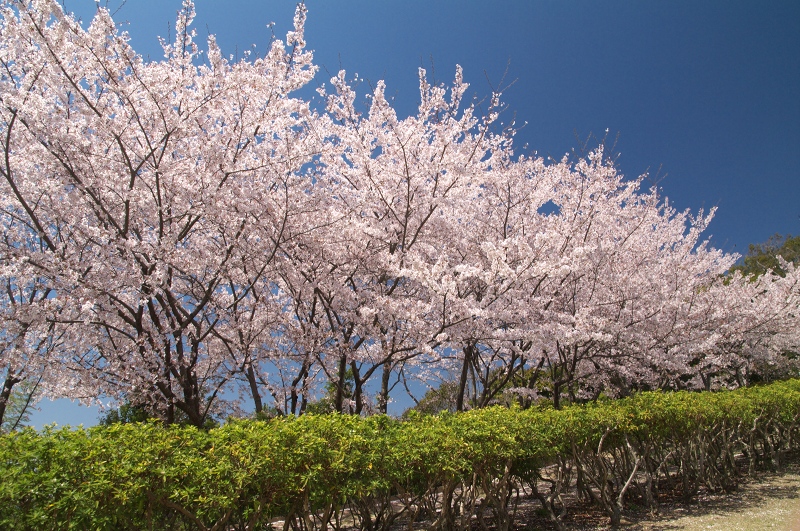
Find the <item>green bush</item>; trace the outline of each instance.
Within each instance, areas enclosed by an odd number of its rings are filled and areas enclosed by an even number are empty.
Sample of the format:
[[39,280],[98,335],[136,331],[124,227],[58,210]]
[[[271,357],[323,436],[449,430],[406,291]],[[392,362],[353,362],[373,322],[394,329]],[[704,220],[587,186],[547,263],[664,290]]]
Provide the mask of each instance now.
[[[433,416],[412,413],[403,421],[381,416],[364,418],[338,414],[279,417],[266,422],[239,420],[208,431],[186,426],[165,427],[157,422],[115,424],[79,430],[46,428],[42,432],[26,429],[0,437],[0,528],[9,530],[72,529],[266,529],[271,519],[284,518],[292,529],[319,529],[341,517],[347,507],[356,517],[355,525],[364,529],[385,529],[402,511],[404,518],[430,518],[432,527],[456,529],[471,526],[458,505],[496,522],[507,521],[510,488],[518,482],[540,480],[543,467],[559,463],[580,471],[585,482],[581,487],[614,517],[620,508],[608,502],[635,473],[659,474],[669,459],[703,459],[700,465],[684,462],[682,468],[693,471],[690,485],[729,485],[736,473],[726,455],[743,450],[757,466],[796,446],[800,399],[800,381],[795,380],[720,393],[641,393],[626,399],[555,409],[493,408]],[[611,490],[605,493],[600,474]]]

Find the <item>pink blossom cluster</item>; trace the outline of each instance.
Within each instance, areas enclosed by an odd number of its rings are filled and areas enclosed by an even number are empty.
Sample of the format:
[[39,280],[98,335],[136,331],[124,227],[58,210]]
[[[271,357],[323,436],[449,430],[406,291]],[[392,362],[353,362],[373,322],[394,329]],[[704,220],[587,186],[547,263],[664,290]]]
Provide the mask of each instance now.
[[324,107],[296,95],[318,72],[304,41],[305,6],[300,6],[285,41],[275,40],[264,57],[225,58],[211,36],[204,52],[195,43],[193,3],[186,0],[161,60],[146,60],[136,54],[103,7],[85,30],[53,0],[5,0],[0,23],[0,277],[2,281],[0,367],[7,391],[24,379],[39,379],[49,395],[94,400],[101,397],[146,404],[172,422],[178,409],[192,424],[250,403],[254,409],[300,415],[327,382],[334,409],[356,412],[385,411],[393,393],[405,392],[411,380],[427,381],[448,374],[458,382],[458,408],[486,406],[512,390],[522,402],[546,395],[557,404],[646,388],[691,388],[746,384],[753,370],[785,363],[783,353],[798,346],[799,272],[788,264],[785,276],[767,274],[755,279],[725,274],[738,257],[712,248],[701,237],[714,213],[678,212],[642,179],[623,179],[600,147],[584,156],[550,160],[513,153],[514,128],[499,124],[501,94],[493,94],[485,111],[463,102],[467,87],[459,67],[450,87],[431,85],[420,69],[420,103],[416,115],[398,118],[380,81],[363,105],[342,71],[319,91]]

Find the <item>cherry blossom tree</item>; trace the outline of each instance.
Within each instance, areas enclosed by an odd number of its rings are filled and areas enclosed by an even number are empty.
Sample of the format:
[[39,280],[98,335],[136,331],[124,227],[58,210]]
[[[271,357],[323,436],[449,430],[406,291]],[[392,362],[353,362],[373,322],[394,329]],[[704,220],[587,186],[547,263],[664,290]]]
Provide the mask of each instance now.
[[[470,280],[473,308],[468,331],[462,332],[460,346],[463,353],[459,396],[462,401],[468,378],[472,383],[472,405],[485,405],[513,381],[519,394],[536,394],[539,378],[546,373],[548,392],[558,407],[562,393],[570,400],[579,399],[578,394],[596,396],[602,391],[613,392],[643,384],[654,385],[654,377],[670,359],[664,347],[677,338],[685,342],[697,332],[696,317],[685,304],[726,270],[736,258],[709,248],[698,241],[711,216],[691,218],[688,212],[676,213],[653,191],[640,193],[641,179],[625,182],[599,149],[571,164],[567,158],[555,164],[536,159],[496,165],[491,180],[469,204],[478,209],[470,218],[475,241],[470,244]],[[515,181],[508,178],[509,172],[521,175]]]
[[172,423],[179,417],[202,426],[210,414],[236,409],[239,395],[259,413],[302,414],[323,388],[334,411],[357,413],[386,412],[392,391],[412,378],[424,381],[450,374],[456,381],[456,409],[486,406],[510,391],[524,402],[547,395],[557,404],[649,388],[747,384],[752,367],[781,362],[780,353],[797,346],[798,272],[790,263],[755,280],[725,273],[737,258],[713,249],[701,237],[714,214],[678,212],[654,190],[643,190],[644,178],[624,179],[601,147],[586,155],[554,161],[514,152],[515,124],[501,124],[501,94],[493,93],[484,103],[465,103],[468,86],[459,67],[451,86],[431,84],[423,70],[419,72],[420,104],[414,115],[399,118],[379,81],[363,105],[344,71],[319,88],[322,104],[296,96],[317,73],[304,40],[305,7],[300,5],[285,41],[274,40],[265,56],[225,59],[212,36],[201,53],[191,26],[195,6],[186,0],[176,22],[174,42],[162,42],[165,57],[151,62],[136,54],[104,8],[85,30],[53,0],[3,1],[0,28],[0,278],[3,282],[0,416],[15,384],[34,377],[50,395],[89,399],[104,396],[145,406]]
[[447,250],[463,206],[489,173],[491,155],[506,139],[488,131],[496,116],[477,117],[474,106],[461,107],[466,85],[459,67],[451,89],[429,85],[424,71],[420,69],[420,104],[416,115],[400,120],[384,96],[384,83],[378,82],[366,114],[358,111],[355,92],[347,83],[344,71],[330,81],[335,93],[326,96],[328,111],[333,121],[327,133],[333,145],[321,157],[320,190],[328,190],[335,221],[324,230],[333,231],[307,247],[314,256],[305,253],[290,270],[300,275],[286,282],[294,293],[306,293],[307,306],[298,322],[311,323],[322,336],[316,342],[325,348],[316,354],[321,369],[338,390],[333,406],[340,411],[346,372],[354,376],[353,412],[361,412],[365,406],[364,391],[368,379],[380,375],[377,409],[385,412],[393,371],[397,377],[413,359],[419,373],[423,364],[435,362],[442,335],[453,322],[430,294],[430,280]]
[[315,71],[303,39],[304,7],[299,7],[286,43],[275,41],[265,57],[231,63],[224,59],[211,36],[204,58],[194,42],[192,2],[186,1],[177,21],[175,42],[163,44],[163,61],[145,61],[129,47],[126,33],[120,33],[103,7],[85,30],[54,1],[37,0],[5,4],[0,36],[2,109],[4,223],[25,227],[21,237],[35,240],[36,246],[7,241],[5,255],[35,271],[43,280],[47,296],[61,306],[55,322],[79,326],[82,345],[68,361],[101,393],[154,403],[170,422],[177,407],[195,424],[202,424],[232,372],[248,366],[248,354],[241,352],[266,325],[251,313],[255,305],[269,306],[271,264],[292,220],[296,200],[311,184],[301,170],[319,148],[305,123],[312,114],[307,102],[287,96],[311,80]]
[[699,380],[699,386],[708,389],[721,386],[732,387],[747,385],[758,380],[798,375],[798,367],[795,354],[800,348],[800,337],[798,330],[800,311],[800,274],[797,267],[779,259],[779,271],[768,270],[758,277],[752,277],[737,270],[722,283],[706,294],[713,302],[715,310],[715,318],[708,330],[705,348],[694,348],[692,369],[689,373]]
[[[65,328],[56,324],[52,316],[55,309],[48,299],[49,290],[35,278],[25,278],[15,266],[12,259],[3,259],[3,288],[0,319],[0,374],[2,385],[0,392],[0,426],[4,422],[7,409],[12,400],[12,394],[19,386],[26,387],[25,408],[33,407],[37,398],[45,392],[51,396],[79,396],[75,380],[58,361],[57,352],[64,347]],[[6,227],[10,232],[14,227]]]

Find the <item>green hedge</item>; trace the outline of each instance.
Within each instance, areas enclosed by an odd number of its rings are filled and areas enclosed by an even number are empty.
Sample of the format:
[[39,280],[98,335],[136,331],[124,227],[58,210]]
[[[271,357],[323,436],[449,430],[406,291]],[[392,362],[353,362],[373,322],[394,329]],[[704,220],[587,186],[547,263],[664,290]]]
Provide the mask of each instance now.
[[[402,422],[382,416],[363,418],[336,414],[260,421],[237,421],[207,432],[188,427],[164,427],[155,423],[114,425],[80,430],[46,428],[41,433],[28,429],[0,437],[0,529],[269,529],[270,521],[288,529],[324,529],[327,524],[368,529],[385,529],[398,518],[428,520],[433,529],[467,529],[473,514],[506,529],[514,515],[512,489],[523,487],[538,496],[557,524],[563,513],[555,496],[573,487],[606,509],[612,521],[619,518],[627,497],[636,496],[653,503],[660,479],[677,484],[689,495],[700,487],[729,488],[740,474],[734,455],[746,455],[751,467],[779,466],[783,454],[797,446],[797,422],[800,415],[800,381],[796,380],[719,393],[642,393],[629,398],[555,410],[494,408],[434,416],[416,415]],[[579,484],[554,479],[573,470],[579,471]]]

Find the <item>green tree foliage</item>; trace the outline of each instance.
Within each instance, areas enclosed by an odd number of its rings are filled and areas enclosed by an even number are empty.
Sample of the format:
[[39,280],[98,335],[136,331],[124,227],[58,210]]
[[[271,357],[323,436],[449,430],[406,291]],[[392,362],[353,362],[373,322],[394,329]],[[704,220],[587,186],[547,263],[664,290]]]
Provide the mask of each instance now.
[[[338,411],[336,406],[338,387],[337,382],[331,380],[326,383],[324,388],[325,392],[323,396],[317,400],[313,400],[309,402],[303,412],[313,414],[323,414]],[[354,396],[355,378],[352,368],[347,368],[344,374],[341,393],[343,402],[349,403]],[[353,413],[351,405],[345,405],[341,412]]]
[[110,410],[104,414],[99,419],[99,424],[105,426],[110,426],[114,424],[126,424],[140,422],[144,422],[156,416],[149,414],[145,407],[125,402],[119,408]]
[[744,257],[743,262],[732,267],[730,271],[740,271],[745,275],[757,277],[771,270],[784,278],[785,272],[778,261],[778,256],[782,257],[786,262],[800,264],[800,236],[796,236],[775,234],[764,243],[756,244],[750,244],[748,254]]
[[5,411],[0,428],[0,433],[7,433],[26,426],[30,419],[30,415],[36,408],[36,404],[40,397],[40,389],[37,382],[23,381],[11,392],[7,400]]
[[403,414],[403,418],[408,418],[413,410],[423,414],[434,415],[446,411],[452,413],[456,411],[457,394],[459,389],[459,383],[454,380],[444,380],[438,387],[430,388],[414,407],[407,409]]
[[[535,368],[517,367],[495,367],[481,374],[473,370],[468,376],[467,384],[463,390],[463,402],[466,410],[498,405],[508,407],[514,404],[526,409],[535,403],[552,403],[552,379],[549,373],[540,366]],[[416,405],[403,412],[403,418],[407,418],[412,410],[427,415],[434,415],[444,412],[458,412],[458,396],[461,391],[458,379],[446,379],[437,387],[430,388]],[[524,392],[532,388],[532,382],[538,382],[536,397]],[[491,393],[485,391],[492,386]]]
[[[116,409],[112,409],[103,414],[99,417],[98,422],[101,426],[112,426],[118,424],[128,424],[141,423],[153,420],[159,420],[159,415],[151,410],[145,405],[124,402]],[[180,426],[186,426],[191,424],[187,415],[177,410],[173,423]],[[218,420],[212,416],[207,416],[206,420],[201,428],[207,430],[220,426]]]

